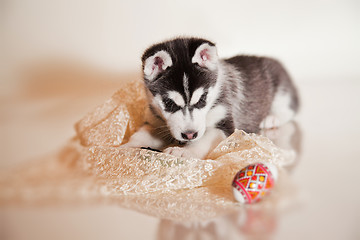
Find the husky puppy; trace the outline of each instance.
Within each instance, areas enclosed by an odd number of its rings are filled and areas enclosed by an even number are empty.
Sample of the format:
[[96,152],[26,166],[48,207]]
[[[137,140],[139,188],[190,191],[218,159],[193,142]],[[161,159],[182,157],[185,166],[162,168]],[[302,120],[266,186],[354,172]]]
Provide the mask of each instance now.
[[163,150],[167,153],[179,156],[202,158],[206,157],[207,153],[221,141],[238,129],[251,133],[257,133],[260,129],[277,127],[287,122],[293,118],[298,108],[298,97],[297,92],[287,73],[278,61],[266,57],[244,56],[237,56],[226,59],[218,59],[216,45],[208,40],[197,38],[178,38],[153,45],[145,51],[142,57],[143,76],[149,102],[145,125],[137,131],[124,146],[129,147],[146,147]]

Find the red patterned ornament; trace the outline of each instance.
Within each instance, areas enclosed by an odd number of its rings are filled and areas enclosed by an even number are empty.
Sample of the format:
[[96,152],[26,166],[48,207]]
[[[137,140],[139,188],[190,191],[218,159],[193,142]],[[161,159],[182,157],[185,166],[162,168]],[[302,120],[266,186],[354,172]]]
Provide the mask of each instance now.
[[278,175],[277,170],[275,166],[271,164],[258,163],[250,165],[242,169],[236,174],[232,183],[233,191],[234,196],[237,201],[241,203],[253,203],[258,201],[268,193],[273,187]]

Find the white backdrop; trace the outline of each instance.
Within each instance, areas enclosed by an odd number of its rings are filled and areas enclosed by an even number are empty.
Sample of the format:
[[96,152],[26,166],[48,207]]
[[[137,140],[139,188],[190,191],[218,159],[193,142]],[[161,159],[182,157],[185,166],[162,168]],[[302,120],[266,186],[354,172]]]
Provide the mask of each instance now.
[[35,61],[40,58],[51,57],[63,57],[76,59],[119,72],[128,72],[140,69],[140,58],[144,49],[153,43],[179,35],[185,35],[205,37],[217,43],[220,57],[229,56],[240,53],[274,56],[283,62],[297,81],[335,80],[345,78],[358,78],[360,74],[359,60],[360,52],[360,2],[356,0],[349,0],[259,1],[221,0],[223,1],[165,0],[50,0],[2,0],[0,3],[2,71],[9,71],[21,64]]

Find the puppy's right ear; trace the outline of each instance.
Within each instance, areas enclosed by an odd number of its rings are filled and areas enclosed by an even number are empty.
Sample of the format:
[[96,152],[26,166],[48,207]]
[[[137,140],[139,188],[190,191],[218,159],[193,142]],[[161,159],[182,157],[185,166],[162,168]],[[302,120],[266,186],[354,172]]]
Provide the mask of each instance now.
[[192,59],[192,63],[196,63],[200,66],[211,70],[216,70],[218,62],[218,59],[217,50],[215,46],[210,44],[206,42],[206,43],[201,44],[196,50],[194,55]]
[[172,61],[171,57],[169,53],[163,50],[157,52],[153,55],[144,60],[144,65],[143,70],[145,79],[149,80],[150,81],[154,80],[159,74],[167,69],[167,68],[172,66]]

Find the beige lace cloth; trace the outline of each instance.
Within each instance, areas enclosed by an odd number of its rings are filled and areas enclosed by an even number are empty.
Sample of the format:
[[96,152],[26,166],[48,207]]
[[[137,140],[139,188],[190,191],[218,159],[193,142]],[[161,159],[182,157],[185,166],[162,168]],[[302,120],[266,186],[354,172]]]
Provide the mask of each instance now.
[[273,208],[277,204],[291,195],[293,191],[286,173],[282,167],[293,161],[296,154],[292,151],[281,149],[265,137],[237,130],[208,154],[207,160],[184,158],[142,149],[127,149],[118,147],[123,143],[142,125],[146,102],[145,90],[140,82],[133,82],[127,84],[103,104],[87,115],[75,125],[77,135],[56,155],[48,156],[36,163],[31,163],[4,175],[0,179],[0,204],[21,204],[50,205],[55,204],[108,202],[161,218],[181,220],[200,220],[212,218],[239,209],[240,205],[232,198],[231,183],[235,174],[242,168],[249,164],[257,162],[269,162],[275,164],[280,170],[279,178],[273,193],[259,204]]

